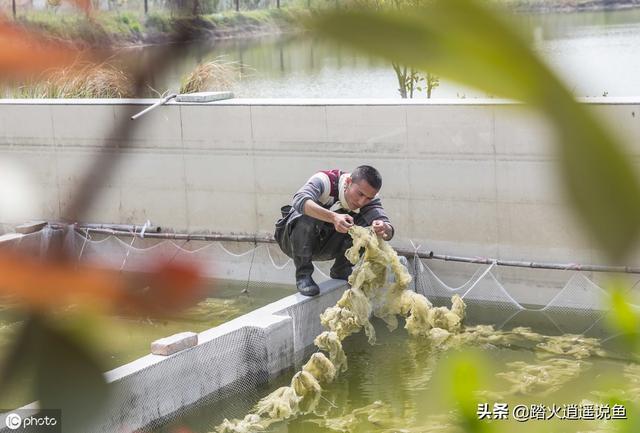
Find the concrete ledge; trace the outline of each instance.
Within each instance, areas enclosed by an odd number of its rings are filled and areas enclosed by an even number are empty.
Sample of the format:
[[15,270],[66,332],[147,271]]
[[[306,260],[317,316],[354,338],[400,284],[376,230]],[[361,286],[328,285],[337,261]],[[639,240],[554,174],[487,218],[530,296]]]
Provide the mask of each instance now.
[[0,246],[5,246],[13,244],[16,241],[22,238],[25,235],[18,233],[7,233],[9,234],[0,235]]
[[[469,106],[482,105],[523,105],[519,102],[507,99],[495,98],[468,98],[464,99],[456,98],[416,99],[373,98],[235,98],[230,100],[223,100],[215,105],[334,105],[338,106],[353,105],[392,105],[396,106],[407,105],[465,105]],[[0,105],[151,105],[157,102],[162,98],[88,98],[66,99],[61,98],[51,99],[34,99],[0,99]],[[626,97],[579,97],[575,99],[582,103],[589,103],[601,105],[636,104],[640,104],[640,97],[636,96]],[[201,104],[197,102],[186,102],[170,101],[165,105],[188,105]]]
[[203,399],[214,400],[226,396],[230,393],[250,390],[276,376],[285,369],[292,367],[322,330],[319,319],[319,314],[337,301],[347,287],[346,281],[330,280],[320,285],[322,293],[315,297],[306,297],[299,294],[292,295],[199,334],[197,345],[167,356],[151,354],[106,373],[105,377],[110,384],[114,396],[113,404],[92,431],[96,432],[133,431],[149,425]]
[[35,222],[31,222],[19,225],[15,227],[15,232],[23,234],[28,234],[36,232],[41,230],[47,225],[47,221],[37,221]]

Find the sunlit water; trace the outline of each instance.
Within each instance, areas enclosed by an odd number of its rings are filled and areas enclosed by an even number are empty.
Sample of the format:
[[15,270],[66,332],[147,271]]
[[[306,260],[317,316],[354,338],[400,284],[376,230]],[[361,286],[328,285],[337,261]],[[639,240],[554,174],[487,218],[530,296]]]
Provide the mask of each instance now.
[[[263,37],[256,39],[218,42],[196,48],[187,54],[184,62],[169,72],[168,78],[156,82],[155,86],[160,92],[170,88],[177,89],[181,74],[192,69],[198,62],[220,56],[240,64],[242,77],[233,89],[238,97],[257,98],[399,98],[395,73],[387,62],[377,59],[303,35],[285,35],[277,37]],[[589,12],[519,16],[513,19],[514,23],[531,42],[538,54],[559,74],[576,96],[640,96],[640,9],[608,12]],[[462,98],[491,96],[444,80],[433,92],[433,98]],[[143,50],[150,52],[156,48],[150,47]],[[415,97],[425,98],[425,92]]]
[[[472,347],[480,351],[482,382],[475,400],[493,412],[494,404],[508,404],[507,419],[484,420],[494,432],[516,431],[521,432],[562,432],[597,431],[605,422],[597,419],[560,420],[561,416],[572,416],[572,409],[566,409],[570,404],[580,408],[606,401],[608,396],[636,395],[640,379],[640,366],[630,363],[621,342],[605,338],[606,329],[601,340],[607,353],[580,359],[570,356],[555,355],[541,350],[525,338],[515,340],[508,344],[474,344],[443,351],[434,349],[424,340],[409,337],[401,327],[390,334],[380,321],[374,321],[378,338],[377,345],[370,346],[362,333],[347,338],[343,343],[350,368],[324,389],[320,402],[312,412],[271,425],[269,432],[311,432],[326,433],[338,431],[351,432],[437,432],[448,433],[461,432],[458,414],[450,396],[452,381],[445,368],[449,359]],[[178,431],[180,426],[193,433],[211,432],[226,418],[243,418],[258,400],[277,388],[288,384],[295,370],[291,369],[272,382],[248,393],[233,395],[224,400],[191,408],[153,433],[167,433]],[[555,386],[533,384],[526,391],[514,390],[530,379],[525,375],[515,384],[504,377],[519,371],[515,361],[537,366],[558,362],[567,362],[572,367],[559,369],[565,377],[558,380]],[[528,323],[540,323],[534,329],[545,335],[558,335],[558,326],[563,327],[560,313],[551,322],[539,311],[511,321],[505,330]],[[512,411],[517,405],[546,407],[548,417],[555,404],[557,415],[548,420],[516,421]],[[482,306],[471,306],[468,324],[477,322],[492,323],[491,317],[501,316],[501,312]],[[566,324],[579,318],[579,314],[565,317]],[[629,416],[634,409],[627,403],[625,410]],[[626,423],[623,419],[611,419],[609,423]]]

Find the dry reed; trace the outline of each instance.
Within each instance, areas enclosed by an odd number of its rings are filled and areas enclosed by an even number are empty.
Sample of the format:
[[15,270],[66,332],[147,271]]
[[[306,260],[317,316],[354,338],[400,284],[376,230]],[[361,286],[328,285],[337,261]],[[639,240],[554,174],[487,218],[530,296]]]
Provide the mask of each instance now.
[[88,63],[86,64],[77,64],[67,67],[48,71],[40,76],[19,85],[11,92],[15,97],[28,98],[126,98],[133,97],[133,90],[131,81],[125,72],[110,64],[106,63],[96,65]]
[[239,74],[239,68],[237,63],[226,61],[220,58],[213,59],[215,60],[200,64],[190,73],[184,76],[181,81],[180,93],[182,94],[213,90],[230,90],[235,83],[236,78]]

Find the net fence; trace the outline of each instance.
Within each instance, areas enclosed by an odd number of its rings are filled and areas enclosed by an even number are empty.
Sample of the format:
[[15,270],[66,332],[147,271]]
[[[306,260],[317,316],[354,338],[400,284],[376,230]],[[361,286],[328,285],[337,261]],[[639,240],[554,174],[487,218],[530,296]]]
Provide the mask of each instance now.
[[[175,260],[186,260],[196,264],[205,277],[234,281],[246,291],[256,290],[273,284],[294,286],[295,282],[294,277],[295,268],[291,259],[282,253],[277,245],[240,242],[183,241],[144,239],[135,236],[125,240],[113,235],[105,236],[94,236],[88,233],[82,234],[77,232],[73,234],[71,249],[77,252],[78,261],[99,266],[105,266],[125,272],[137,272],[145,270],[153,263],[163,263]],[[329,263],[316,263],[315,267],[316,271],[314,275],[318,282],[323,282],[329,279]]]
[[[441,303],[445,305],[453,294],[458,294],[465,300],[472,314],[478,314],[473,320],[485,324],[492,324],[497,329],[509,329],[520,326],[533,327],[550,334],[580,334],[589,337],[607,339],[614,338],[611,328],[605,319],[610,311],[612,305],[609,293],[596,282],[607,281],[608,275],[576,270],[548,270],[540,269],[511,271],[519,278],[517,282],[503,275],[504,271],[495,264],[483,265],[466,265],[466,274],[457,278],[458,284],[447,284],[425,261],[419,259],[413,264],[416,268],[413,273],[416,291],[424,295],[436,304]],[[628,279],[630,288],[634,288],[640,280],[637,275]],[[531,303],[526,300],[532,298],[536,301]]]
[[[481,314],[474,318],[479,323],[491,323],[498,329],[513,326],[521,326],[524,319],[544,323],[544,327],[555,332],[603,336],[602,319],[610,307],[609,295],[596,281],[594,273],[574,269],[560,270],[521,270],[510,276],[496,264],[470,264],[454,262],[440,262],[415,256],[409,258],[408,267],[413,279],[413,289],[438,305],[446,305],[454,294],[460,295],[471,310],[488,311],[483,318]],[[68,249],[73,252],[80,262],[127,272],[142,272],[154,263],[163,263],[175,260],[186,260],[196,263],[205,277],[234,282],[240,290],[251,292],[273,285],[295,286],[295,268],[291,259],[282,253],[276,244],[235,241],[164,240],[135,236],[125,237],[100,233],[94,234],[87,230],[69,232],[63,241]],[[44,254],[52,241],[55,230],[47,227],[39,232],[24,236],[12,244],[12,248]],[[329,280],[329,270],[333,261],[314,262],[314,278],[319,283]]]
[[[121,378],[116,370],[111,371],[115,402],[128,402],[99,422],[94,431],[113,431],[114,425],[128,432],[126,422],[131,424],[131,430],[146,426],[142,431],[171,431],[169,426],[177,419],[183,422],[202,405],[216,401],[222,411],[203,421],[209,425],[195,427],[194,431],[211,431],[224,418],[241,417],[261,395],[261,389],[270,379],[269,354],[273,349],[273,342],[259,320],[237,329],[230,327],[209,345],[199,345],[199,351],[183,351],[179,357],[169,357],[160,364],[153,363]],[[576,270],[546,270],[506,271],[496,264],[480,264],[436,261],[414,256],[406,262],[413,279],[412,289],[425,296],[435,305],[448,305],[453,294],[461,295],[467,306],[469,324],[491,324],[497,329],[510,329],[520,326],[528,326],[550,334],[580,334],[605,340],[614,338],[604,319],[609,308],[608,294],[598,283],[593,273]],[[239,291],[257,292],[271,285],[294,285],[294,265],[275,244],[227,241],[165,240],[70,231],[63,238],[60,232],[47,227],[39,232],[21,237],[10,244],[9,248],[45,254],[52,242],[62,242],[80,262],[127,272],[143,272],[152,263],[176,260],[190,260],[198,264],[205,276],[237,282]],[[282,309],[281,315],[292,323],[294,352],[299,355],[322,329],[318,317],[318,307],[308,303],[299,303]],[[317,282],[327,281],[331,262],[315,262]],[[341,293],[335,292],[327,302],[333,305]],[[219,331],[212,329],[201,334],[205,339]],[[232,401],[230,397],[239,394],[244,397]],[[293,363],[303,360],[297,357]],[[150,398],[160,395],[161,399]]]

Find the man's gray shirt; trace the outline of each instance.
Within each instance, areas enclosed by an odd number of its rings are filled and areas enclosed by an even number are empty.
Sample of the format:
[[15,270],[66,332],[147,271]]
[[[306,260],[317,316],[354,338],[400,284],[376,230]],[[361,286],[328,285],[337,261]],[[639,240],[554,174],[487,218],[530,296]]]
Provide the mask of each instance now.
[[349,173],[341,173],[337,182],[337,193],[331,194],[331,182],[336,180],[331,178],[331,173],[323,172],[319,172],[314,175],[294,194],[291,205],[291,210],[286,218],[289,223],[304,214],[304,205],[307,200],[312,200],[316,203],[325,208],[340,213],[349,213],[354,219],[354,224],[362,226],[370,226],[376,219],[391,224],[383,208],[380,198],[377,196],[360,209],[353,211],[349,209],[344,196],[345,180]]

